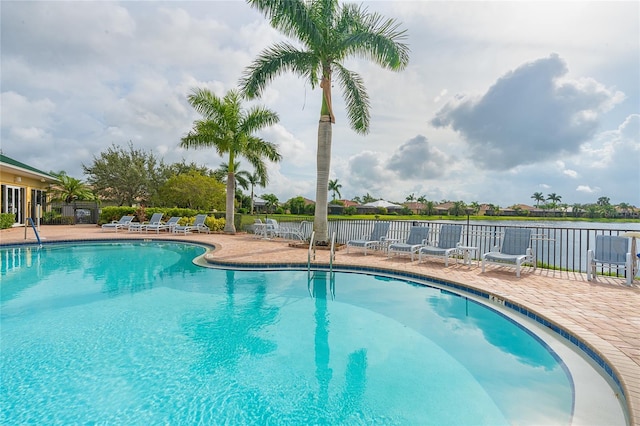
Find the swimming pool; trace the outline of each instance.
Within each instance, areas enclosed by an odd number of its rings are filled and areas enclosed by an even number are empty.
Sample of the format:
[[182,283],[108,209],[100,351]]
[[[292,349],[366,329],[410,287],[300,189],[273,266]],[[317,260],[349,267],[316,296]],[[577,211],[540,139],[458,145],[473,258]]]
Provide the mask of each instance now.
[[267,424],[570,424],[576,417],[575,375],[548,344],[503,314],[470,299],[443,289],[380,276],[350,273],[283,271],[229,271],[201,268],[191,261],[206,250],[200,246],[168,242],[130,242],[63,245],[46,245],[41,249],[22,247],[0,249],[2,264],[0,386],[1,424],[51,423],[186,424],[198,423]]

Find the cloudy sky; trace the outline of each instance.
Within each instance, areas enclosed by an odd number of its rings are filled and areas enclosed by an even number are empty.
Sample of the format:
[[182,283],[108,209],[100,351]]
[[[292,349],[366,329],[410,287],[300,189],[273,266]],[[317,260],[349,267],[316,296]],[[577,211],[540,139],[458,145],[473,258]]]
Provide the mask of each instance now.
[[[532,193],[557,193],[566,204],[595,202],[601,196],[640,207],[640,2],[532,1],[375,1],[364,4],[371,10],[398,20],[407,30],[411,64],[397,74],[356,58],[344,64],[363,77],[373,106],[370,133],[362,137],[350,129],[338,85],[334,87],[334,124],[331,178],[340,181],[343,199],[368,194],[391,201],[404,201],[411,193],[437,202],[444,199],[493,203],[505,207],[517,203],[533,204]],[[241,1],[121,2],[1,1],[1,149],[4,154],[45,171],[63,171],[84,180],[82,165],[91,165],[95,156],[113,144],[125,147],[130,143],[171,163],[183,160],[216,169],[223,160],[212,150],[182,150],[178,144],[199,117],[185,99],[193,87],[207,87],[219,95],[236,88],[243,71],[263,49],[283,39],[260,14]],[[270,185],[256,193],[273,193],[282,201],[298,195],[315,199],[315,155],[321,92],[292,74],[276,78],[258,102],[279,113],[280,123],[259,135],[279,145],[284,161],[270,165]]]

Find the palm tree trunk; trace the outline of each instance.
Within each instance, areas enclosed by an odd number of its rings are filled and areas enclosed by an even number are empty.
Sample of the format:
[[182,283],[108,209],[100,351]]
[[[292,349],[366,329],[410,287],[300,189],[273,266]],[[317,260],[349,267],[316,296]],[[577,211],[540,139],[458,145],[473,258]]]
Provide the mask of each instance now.
[[318,130],[317,163],[317,174],[316,201],[314,223],[314,228],[316,241],[326,243],[329,241],[328,234],[328,208],[327,204],[328,194],[328,186],[330,167],[331,153],[332,131],[331,117],[328,115],[322,115],[320,119]]
[[226,193],[226,206],[225,223],[224,232],[227,233],[235,234],[236,231],[234,223],[234,212],[235,190],[235,175],[233,172],[229,172],[227,176]]

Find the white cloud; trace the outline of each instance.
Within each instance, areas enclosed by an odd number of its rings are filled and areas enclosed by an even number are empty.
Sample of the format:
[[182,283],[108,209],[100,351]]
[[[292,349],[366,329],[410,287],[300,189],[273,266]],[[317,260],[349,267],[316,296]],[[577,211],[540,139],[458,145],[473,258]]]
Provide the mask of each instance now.
[[576,191],[590,194],[597,193],[600,189],[597,187],[591,188],[590,186],[586,185],[579,185],[576,189]]

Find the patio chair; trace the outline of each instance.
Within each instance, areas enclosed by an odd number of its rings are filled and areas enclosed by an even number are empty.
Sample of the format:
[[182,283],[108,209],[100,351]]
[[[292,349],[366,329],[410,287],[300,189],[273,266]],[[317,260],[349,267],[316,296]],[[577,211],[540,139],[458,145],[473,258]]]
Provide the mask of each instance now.
[[418,250],[419,258],[418,263],[422,262],[423,258],[436,257],[445,259],[445,267],[448,267],[448,260],[451,255],[458,252],[458,248],[460,245],[460,241],[462,233],[462,225],[442,224],[440,228],[437,245],[432,245],[428,244]]
[[521,266],[525,263],[529,263],[536,269],[536,264],[531,247],[530,248],[532,230],[525,228],[506,228],[502,239],[502,243],[500,247],[496,246],[493,250],[482,255],[482,271],[484,274],[486,264],[494,264],[502,266],[516,267],[516,276],[520,277]]
[[596,280],[596,269],[599,264],[609,269],[616,269],[619,273],[619,269],[623,269],[626,275],[626,284],[631,285],[633,280],[632,255],[629,249],[629,238],[620,236],[604,235],[597,235],[595,242],[595,250],[588,249],[587,254],[587,281]]
[[347,253],[349,253],[351,248],[356,248],[363,249],[365,257],[367,253],[367,249],[373,249],[380,248],[386,239],[386,236],[389,230],[390,224],[389,222],[376,222],[370,235],[363,235],[362,239],[354,240],[349,240],[347,243]]
[[207,215],[205,214],[200,214],[195,217],[194,223],[190,225],[178,225],[173,228],[173,233],[184,233],[185,235],[194,231],[210,233],[210,227],[206,226],[205,222]]
[[158,230],[165,230],[170,233],[173,232],[174,226],[178,226],[180,218],[182,217],[171,217],[168,221],[163,224]]
[[113,221],[110,223],[103,224],[101,227],[103,231],[113,229],[116,233],[119,229],[123,229],[128,228],[129,224],[133,221],[134,217],[134,216],[130,215],[126,215],[121,217],[119,221]]
[[264,221],[266,222],[265,233],[265,237],[267,238],[280,236],[280,227],[278,223],[275,219],[268,219],[268,218]]
[[262,220],[258,218],[256,218],[252,227],[255,239],[256,238],[266,238],[266,224],[262,222]]
[[165,225],[162,221],[163,213],[154,213],[149,221],[141,224],[141,228],[146,234],[150,230],[155,230],[158,234],[160,230],[165,229]]
[[418,250],[426,245],[429,233],[429,226],[411,226],[409,234],[405,242],[394,242],[388,246],[388,255],[389,259],[393,254],[410,254],[412,262],[414,259],[414,255],[418,253]]

